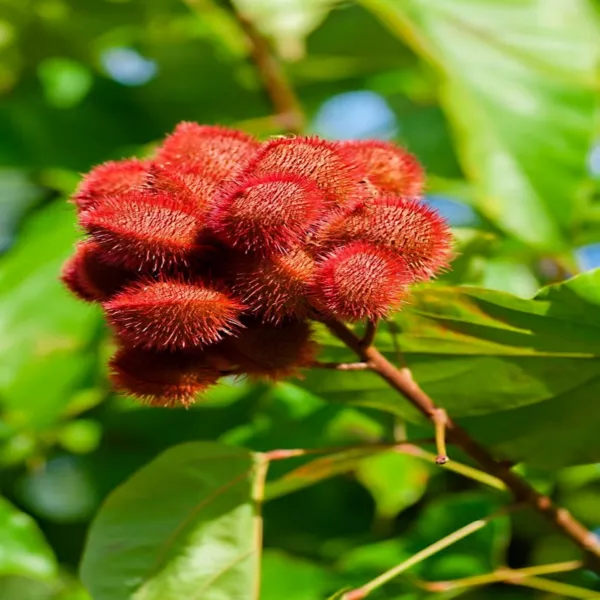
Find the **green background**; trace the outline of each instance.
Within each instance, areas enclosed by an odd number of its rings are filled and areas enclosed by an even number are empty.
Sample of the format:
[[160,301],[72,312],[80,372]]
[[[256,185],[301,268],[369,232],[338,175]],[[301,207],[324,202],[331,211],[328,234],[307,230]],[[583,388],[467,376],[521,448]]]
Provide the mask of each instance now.
[[[72,299],[56,278],[80,233],[68,198],[81,174],[102,161],[145,153],[181,120],[231,125],[265,138],[283,133],[248,55],[247,43],[229,10],[214,0],[0,0],[0,600],[90,600],[78,574],[89,524],[107,495],[160,453],[172,448],[111,496],[93,528],[81,575],[97,600],[200,598],[204,600],[257,600],[251,494],[260,460],[248,452],[388,442],[400,433],[417,438],[431,434],[412,409],[369,373],[310,372],[305,378],[276,385],[227,382],[189,411],[149,409],[112,393],[105,377],[111,343],[99,310]],[[453,223],[458,255],[450,272],[416,291],[408,307],[382,328],[376,343],[395,361],[397,342],[420,384],[479,440],[518,468],[538,489],[550,493],[593,530],[600,528],[600,275],[593,267],[600,265],[600,4],[590,0],[240,0],[236,3],[274,44],[307,115],[308,131],[331,138],[379,138],[396,140],[417,154],[427,170],[427,199]],[[462,525],[492,512],[507,500],[503,494],[408,454],[350,452],[299,469],[308,459],[281,461],[270,466],[265,508],[262,600],[323,600],[342,588],[358,586]],[[484,573],[506,564],[517,567],[578,558],[577,550],[532,514],[518,512],[471,536],[372,594],[375,600],[439,598],[542,600],[564,596],[505,585],[434,595],[420,589],[417,579],[442,580]],[[164,566],[153,572],[156,548],[178,528],[178,514],[233,479],[214,511],[202,512],[164,553]],[[214,585],[202,569],[202,551],[240,562]],[[349,353],[322,332],[323,360],[353,360]],[[598,577],[584,570],[558,579],[600,591]],[[189,476],[189,462],[206,464],[206,479]],[[122,538],[124,558],[111,555],[113,535]],[[226,470],[215,457],[220,451],[228,455]],[[233,531],[222,548],[214,542]]]

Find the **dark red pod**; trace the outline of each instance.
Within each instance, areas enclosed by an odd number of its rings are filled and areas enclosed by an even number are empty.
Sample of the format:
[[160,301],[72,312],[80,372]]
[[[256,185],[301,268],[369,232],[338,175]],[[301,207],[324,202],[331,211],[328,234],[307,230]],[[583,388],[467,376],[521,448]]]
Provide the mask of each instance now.
[[187,205],[176,196],[166,193],[150,194],[146,191],[135,190],[118,196],[107,197],[98,202],[95,207],[82,214],[80,221],[83,228],[87,230],[97,244],[103,248],[106,261],[133,270],[142,270],[155,271],[166,267],[185,266],[189,263],[190,257],[202,250],[205,244],[202,240],[203,222],[198,217],[194,208]]
[[447,266],[452,252],[452,238],[450,228],[442,217],[433,209],[421,202],[396,196],[386,196],[363,201],[355,202],[346,209],[342,209],[332,214],[321,226],[315,236],[314,243],[324,249],[353,241],[363,241],[394,249],[407,263],[414,274],[415,279],[422,280],[429,279]]
[[300,175],[275,173],[261,176],[251,176],[224,188],[216,197],[213,211],[210,217],[209,226],[223,242],[231,247],[263,254],[285,251],[290,247],[299,243],[322,210],[324,201],[323,194],[311,180]]
[[375,140],[359,140],[339,143],[346,149],[357,163],[360,164],[369,180],[384,194],[397,194],[402,196],[417,197],[422,193],[424,182],[424,173],[420,164],[414,155],[390,142]]
[[145,161],[134,159],[106,162],[94,168],[84,177],[72,198],[74,203],[80,211],[86,210],[96,205],[98,201],[105,197],[123,193],[140,187],[145,179],[149,164]]
[[232,262],[231,269],[233,275],[232,289],[252,314],[267,322],[279,322],[287,318],[300,318],[306,315],[308,307],[306,300],[306,295],[314,270],[314,261],[302,248],[296,248],[285,253],[272,255],[265,257],[254,256],[248,257],[238,257],[236,262]]
[[252,158],[258,150],[259,142],[250,136],[240,131],[217,126],[208,126],[190,122],[182,122],[177,126],[172,134],[166,138],[162,145],[158,149],[155,156],[156,164],[175,166],[182,172],[207,176],[219,182],[239,172]]
[[189,406],[196,400],[197,396],[216,383],[221,375],[219,371],[211,365],[210,353],[198,351],[192,352],[161,352],[125,347],[118,350],[110,362],[111,379],[116,390],[134,397],[144,403],[154,406],[168,407]]
[[238,365],[241,371],[252,377],[278,380],[299,374],[300,368],[310,366],[314,361],[318,352],[318,345],[311,339],[312,331],[308,322],[303,321],[287,321],[279,324],[251,323],[238,335],[227,342],[231,357]]
[[213,199],[221,184],[217,181],[205,175],[181,172],[175,167],[170,165],[162,166],[154,164],[150,166],[143,188],[147,191],[160,197],[166,195],[174,199],[177,203],[193,210],[199,221],[205,218],[212,206]]
[[360,183],[365,174],[356,163],[349,157],[349,153],[340,145],[315,137],[278,138],[264,144],[245,172],[257,176],[269,174],[293,174],[311,179],[323,193],[325,201],[330,205],[340,205],[357,197],[363,197],[364,193]]
[[124,290],[104,305],[108,321],[114,328],[119,337],[129,345],[148,349],[167,350],[186,349],[208,346],[235,332],[240,326],[239,318],[242,307],[241,303],[229,294],[214,287],[200,283],[195,284],[172,280],[138,282]]
[[363,242],[354,242],[331,251],[319,262],[311,290],[311,296],[316,307],[340,319],[353,322],[365,318],[375,319],[386,316],[392,309],[397,308],[407,293],[408,285],[414,282],[414,278],[405,261],[388,249]]
[[81,299],[90,302],[102,302],[108,300],[135,278],[134,273],[107,263],[103,261],[104,252],[99,245],[90,240],[86,240],[77,244],[75,253],[65,262],[61,274],[61,279],[70,291]]

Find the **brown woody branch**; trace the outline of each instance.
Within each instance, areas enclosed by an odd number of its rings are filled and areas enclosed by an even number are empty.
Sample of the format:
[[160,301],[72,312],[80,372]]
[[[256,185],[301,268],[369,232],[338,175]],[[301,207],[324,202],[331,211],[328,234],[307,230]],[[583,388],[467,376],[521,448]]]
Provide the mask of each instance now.
[[[549,497],[539,493],[530,484],[515,473],[505,464],[497,460],[447,415],[445,423],[446,434],[449,441],[459,447],[477,463],[485,472],[500,479],[512,494],[516,502],[525,502],[549,521],[560,531],[582,549],[585,555],[587,566],[600,574],[600,540],[588,530],[565,509],[556,506]],[[371,370],[385,380],[392,387],[398,391],[425,416],[435,424],[440,410],[431,399],[414,380],[409,368],[397,368],[384,357],[374,346],[364,347],[359,337],[341,322],[334,320],[325,320],[324,323],[330,331],[356,353],[359,358],[370,366]]]

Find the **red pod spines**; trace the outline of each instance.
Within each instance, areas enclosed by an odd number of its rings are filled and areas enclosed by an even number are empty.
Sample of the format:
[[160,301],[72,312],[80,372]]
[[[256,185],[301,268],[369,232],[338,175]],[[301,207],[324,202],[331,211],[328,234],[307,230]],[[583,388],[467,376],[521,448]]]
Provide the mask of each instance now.
[[81,299],[88,302],[102,302],[108,300],[134,279],[135,275],[126,270],[104,262],[103,258],[104,252],[99,245],[90,240],[86,240],[77,244],[75,252],[64,264],[61,274],[61,280],[70,291]]
[[181,406],[187,407],[194,403],[198,395],[204,392],[219,380],[221,373],[211,365],[211,358],[204,352],[160,352],[128,347],[120,348],[110,362],[111,379],[116,390],[131,396],[148,405],[173,408]]
[[194,211],[199,220],[205,218],[212,206],[213,199],[220,187],[221,183],[207,176],[191,173],[179,172],[176,167],[153,164],[149,168],[147,176],[144,182],[143,189],[150,194],[163,195],[169,196],[179,203]]
[[365,318],[375,319],[386,316],[389,312],[398,306],[407,293],[408,286],[414,282],[414,277],[405,261],[388,249],[363,242],[354,242],[344,246],[338,247],[327,255],[319,262],[311,290],[311,296],[316,307],[338,318],[353,322]]
[[372,184],[378,188],[383,194],[396,194],[411,197],[418,197],[422,192],[424,184],[424,171],[415,156],[406,150],[390,142],[375,140],[359,140],[355,141],[340,142],[341,146],[346,149],[356,162],[362,165],[366,175]]
[[313,180],[324,195],[326,203],[332,206],[340,205],[363,194],[361,182],[365,174],[357,163],[353,162],[348,152],[334,143],[315,137],[295,137],[291,138],[279,138],[265,143],[244,172],[257,176],[274,173],[299,175]]
[[167,137],[157,151],[155,157],[156,164],[169,165],[179,168],[183,172],[207,176],[218,181],[233,176],[246,166],[259,149],[259,142],[249,135],[237,130],[229,129],[224,127],[200,125],[192,122],[182,122],[177,126],[172,134]]
[[336,211],[322,225],[314,237],[314,244],[325,250],[335,246],[353,241],[363,241],[393,249],[407,262],[417,280],[425,280],[434,276],[446,267],[450,259],[452,251],[452,238],[449,226],[441,216],[433,209],[421,202],[396,196],[384,196],[354,203],[347,208]]
[[314,261],[302,248],[295,248],[285,253],[261,257],[257,256],[239,257],[232,267],[232,290],[248,308],[248,312],[267,322],[277,323],[288,318],[301,318],[306,315],[308,308],[306,296],[314,270]]
[[308,321],[286,321],[279,324],[267,324],[258,322],[248,323],[246,328],[236,337],[227,342],[230,355],[237,364],[240,370],[252,378],[266,379],[273,381],[284,379],[293,376],[299,376],[301,368],[310,366],[314,361],[318,352],[318,346],[312,338],[312,331]]
[[133,270],[155,271],[176,266],[184,267],[189,264],[190,257],[203,250],[205,244],[202,239],[203,223],[198,217],[195,210],[170,194],[152,194],[136,190],[118,196],[106,197],[93,208],[81,215],[80,224],[105,251],[105,261]]
[[224,243],[234,248],[264,254],[284,251],[300,242],[322,210],[324,202],[323,194],[311,180],[300,175],[272,173],[261,176],[251,176],[224,187],[215,199],[214,208],[209,220],[209,226]]
[[83,178],[72,198],[79,211],[84,211],[94,206],[105,197],[119,194],[139,188],[144,182],[149,165],[148,161],[133,159],[127,159],[118,161],[109,161],[95,167]]
[[109,322],[113,327],[119,337],[129,345],[145,349],[168,350],[178,350],[203,347],[213,344],[237,331],[241,326],[239,317],[243,307],[241,303],[227,292],[210,285],[168,279],[160,281],[142,281],[127,288],[103,305]]

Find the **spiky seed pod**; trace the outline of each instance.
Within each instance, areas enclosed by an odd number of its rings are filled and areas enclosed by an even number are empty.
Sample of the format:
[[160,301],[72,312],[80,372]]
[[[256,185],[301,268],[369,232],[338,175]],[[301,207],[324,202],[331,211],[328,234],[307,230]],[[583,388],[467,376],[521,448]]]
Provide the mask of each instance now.
[[375,319],[384,316],[399,304],[406,294],[408,285],[415,281],[405,261],[388,249],[362,242],[354,242],[334,250],[319,263],[315,275],[314,283],[311,287],[311,293],[315,306],[338,318],[352,322],[365,318]]
[[395,194],[412,197],[416,197],[421,194],[424,183],[424,171],[414,155],[390,142],[371,140],[363,141],[355,141],[341,142],[342,147],[349,151],[355,161],[363,166],[366,171],[366,176],[383,194]]
[[216,126],[205,126],[190,122],[182,122],[177,126],[172,134],[166,138],[162,145],[157,151],[155,158],[156,164],[165,164],[178,167],[180,171],[203,175],[218,181],[232,176],[245,166],[257,152],[259,146],[259,142],[243,132]]
[[362,197],[362,188],[360,184],[364,174],[357,164],[353,162],[344,148],[334,143],[314,137],[277,138],[264,144],[245,172],[257,176],[275,173],[296,174],[313,180],[325,196],[325,201],[330,205],[340,205],[358,196]]
[[238,301],[223,291],[207,285],[186,283],[181,281],[166,280],[140,282],[125,289],[104,305],[108,320],[122,340],[129,345],[148,349],[167,350],[186,349],[206,346],[216,342],[237,330],[240,325],[238,318],[243,307]]
[[315,235],[314,243],[326,249],[336,245],[358,240],[392,248],[405,259],[417,280],[427,280],[447,266],[452,250],[452,238],[450,230],[446,222],[435,210],[416,200],[403,198],[396,196],[387,196],[364,201],[355,202],[346,209],[341,209],[330,216]]
[[203,219],[211,208],[213,199],[221,183],[207,176],[190,173],[180,173],[176,167],[152,164],[149,169],[143,188],[150,194],[165,195],[175,198],[177,202],[194,210],[198,219]]
[[68,289],[82,300],[90,302],[102,302],[111,298],[134,278],[134,274],[121,268],[108,264],[103,261],[104,252],[100,246],[90,240],[86,240],[77,244],[75,253],[64,263],[61,275],[61,279]]
[[234,248],[265,254],[281,252],[298,243],[322,209],[324,200],[323,195],[313,182],[305,177],[292,174],[268,174],[260,177],[249,177],[224,188],[221,194],[216,196],[214,209],[209,220],[209,226],[223,242]]
[[95,206],[97,202],[105,197],[129,191],[138,188],[143,182],[146,176],[148,165],[147,161],[135,159],[106,162],[94,168],[84,177],[72,198],[79,211],[83,211]]
[[298,374],[300,368],[310,366],[315,359],[318,349],[317,344],[311,339],[312,333],[310,326],[306,321],[289,321],[279,324],[249,323],[240,335],[225,342],[230,349],[230,355],[237,363],[240,369],[251,377],[256,378],[265,378],[271,380],[279,380]]
[[189,262],[191,256],[201,251],[204,247],[201,237],[203,226],[194,209],[186,205],[174,196],[160,193],[151,195],[143,191],[132,191],[118,196],[106,197],[93,208],[81,215],[80,224],[105,251],[105,261],[133,270],[157,270],[165,267],[186,266]]
[[295,248],[286,253],[271,255],[263,258],[256,256],[238,257],[236,262],[231,265],[234,278],[232,288],[234,292],[248,308],[250,312],[265,321],[277,323],[289,317],[300,318],[305,315],[308,308],[305,297],[314,271],[314,260],[300,248]]
[[159,352],[127,347],[119,349],[110,362],[111,379],[115,388],[119,391],[132,396],[144,403],[154,406],[168,407],[189,406],[194,402],[198,394],[204,392],[218,381],[221,373],[210,365],[210,360],[203,352]]

